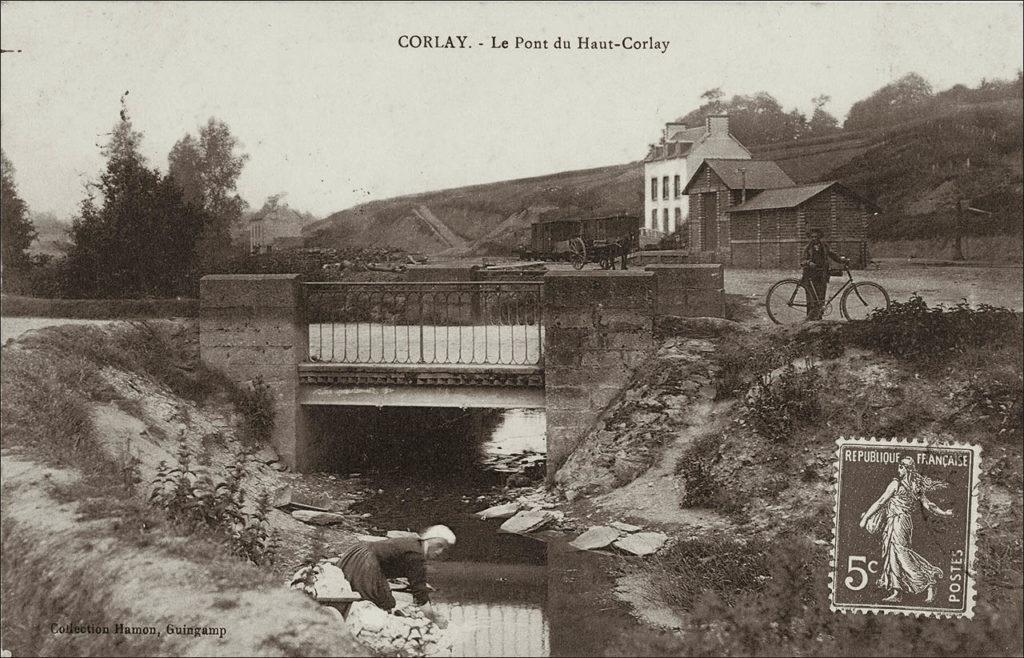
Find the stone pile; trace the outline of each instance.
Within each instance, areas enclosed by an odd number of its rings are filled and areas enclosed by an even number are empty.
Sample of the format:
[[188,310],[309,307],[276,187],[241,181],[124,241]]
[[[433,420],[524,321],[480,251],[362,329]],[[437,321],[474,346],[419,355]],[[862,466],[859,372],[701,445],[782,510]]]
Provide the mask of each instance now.
[[346,620],[352,634],[375,654],[382,655],[413,656],[432,656],[447,651],[451,645],[444,632],[433,622],[425,617],[422,611],[413,605],[400,610],[402,616],[390,614],[369,602],[361,601],[352,604]]
[[[359,595],[351,587],[340,568],[336,566],[337,558],[320,561],[316,566],[305,566],[296,571],[289,584],[292,588],[302,590],[315,600],[336,603],[341,599],[353,600],[344,621],[350,632],[374,654],[407,657],[432,656],[447,651],[452,645],[446,633],[435,623],[426,617],[421,609],[411,603],[411,595],[396,592],[395,596],[399,603],[396,614],[391,614],[379,608],[371,602],[359,600]],[[334,607],[329,607],[330,612],[341,620],[341,613]]]

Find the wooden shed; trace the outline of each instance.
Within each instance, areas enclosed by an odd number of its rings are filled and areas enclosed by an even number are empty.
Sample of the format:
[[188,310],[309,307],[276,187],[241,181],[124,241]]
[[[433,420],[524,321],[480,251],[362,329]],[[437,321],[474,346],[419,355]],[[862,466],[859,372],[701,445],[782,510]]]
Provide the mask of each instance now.
[[867,218],[878,209],[836,181],[766,190],[744,203],[727,209],[730,217],[732,264],[737,267],[760,268],[798,269],[811,227],[824,230],[824,238],[835,252],[850,258],[853,267],[864,267],[869,259],[867,245]]
[[796,185],[775,162],[744,159],[705,159],[696,170],[685,186],[684,194],[689,195],[689,225],[688,238],[691,251],[713,252],[716,261],[731,265],[730,217],[726,210],[743,203],[764,190]]

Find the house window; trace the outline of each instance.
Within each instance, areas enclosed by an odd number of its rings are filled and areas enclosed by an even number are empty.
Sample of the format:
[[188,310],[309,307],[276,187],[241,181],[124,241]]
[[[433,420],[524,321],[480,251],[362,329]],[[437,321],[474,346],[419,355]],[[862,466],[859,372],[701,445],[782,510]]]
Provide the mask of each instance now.
[[669,176],[664,176],[662,180],[662,198],[665,200],[669,199]]
[[651,212],[651,218],[650,227],[653,231],[657,229],[657,209],[653,209]]
[[677,207],[675,210],[674,225],[673,229],[678,230],[681,225],[682,221],[682,217],[681,208]]
[[657,200],[657,178],[653,177],[651,180],[651,201]]
[[680,182],[680,175],[675,175],[674,180],[674,194],[675,198],[679,198],[681,195]]
[[[663,232],[668,233],[669,231],[669,208],[665,208],[663,211],[663,222],[662,220],[663,228]],[[666,183],[667,186],[667,180]]]

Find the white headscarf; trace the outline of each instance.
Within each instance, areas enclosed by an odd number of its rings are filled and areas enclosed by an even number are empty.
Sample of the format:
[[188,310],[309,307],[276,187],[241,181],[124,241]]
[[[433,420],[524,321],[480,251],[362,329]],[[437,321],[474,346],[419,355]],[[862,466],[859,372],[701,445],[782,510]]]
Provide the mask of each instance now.
[[453,532],[445,525],[433,525],[419,534],[421,540],[436,539],[442,539],[450,545],[454,545],[456,542],[456,538]]

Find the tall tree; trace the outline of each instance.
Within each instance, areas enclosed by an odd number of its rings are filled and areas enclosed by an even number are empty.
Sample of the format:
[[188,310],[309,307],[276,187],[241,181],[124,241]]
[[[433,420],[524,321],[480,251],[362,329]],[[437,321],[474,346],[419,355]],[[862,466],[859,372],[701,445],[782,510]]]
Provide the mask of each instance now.
[[139,150],[142,134],[134,130],[126,109],[122,109],[121,118],[103,151],[107,161],[106,168],[81,205],[79,216],[74,220],[70,234],[72,245],[67,257],[68,287],[72,294],[85,297],[170,296],[192,293],[195,283],[194,260],[195,248],[206,217],[201,209],[185,202],[181,189],[170,177],[148,168]]
[[0,186],[0,246],[2,250],[0,257],[0,267],[2,267],[4,285],[6,290],[11,273],[25,272],[30,264],[28,249],[36,237],[36,232],[27,212],[27,206],[18,193],[14,178],[14,168],[4,152],[0,151],[0,174],[2,174],[2,186]]
[[845,130],[858,130],[891,125],[917,118],[928,111],[933,95],[932,87],[923,77],[916,73],[909,73],[898,80],[882,87],[865,99],[857,102],[851,107],[844,125]]
[[818,136],[838,131],[839,129],[838,120],[823,108],[831,101],[831,97],[825,94],[822,94],[812,99],[814,110],[812,116],[807,125],[808,133],[814,136]]
[[199,127],[198,138],[188,134],[175,144],[168,156],[170,175],[181,188],[187,201],[203,209],[208,217],[197,252],[198,266],[204,272],[214,268],[231,254],[231,231],[241,220],[246,204],[237,193],[237,181],[249,156],[238,151],[239,145],[226,123],[211,117],[205,126]]

